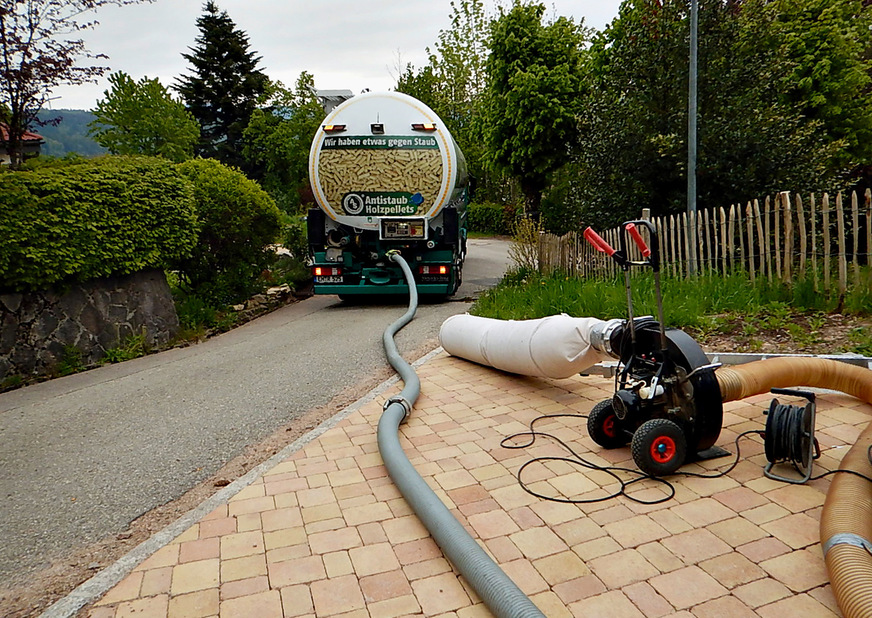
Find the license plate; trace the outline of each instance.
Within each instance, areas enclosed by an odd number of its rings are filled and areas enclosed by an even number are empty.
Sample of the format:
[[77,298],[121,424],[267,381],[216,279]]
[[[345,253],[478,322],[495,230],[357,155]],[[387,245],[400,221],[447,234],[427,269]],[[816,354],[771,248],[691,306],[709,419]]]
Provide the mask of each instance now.
[[342,283],[343,279],[341,275],[332,275],[330,276],[324,276],[316,277],[316,283]]

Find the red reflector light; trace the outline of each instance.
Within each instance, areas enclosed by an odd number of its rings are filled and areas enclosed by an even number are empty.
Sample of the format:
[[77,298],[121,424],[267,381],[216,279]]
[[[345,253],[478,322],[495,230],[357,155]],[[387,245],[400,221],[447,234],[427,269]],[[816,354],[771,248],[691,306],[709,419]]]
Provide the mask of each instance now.
[[346,125],[324,125],[323,129],[325,132],[330,133],[341,132],[346,130]]
[[419,267],[419,274],[426,275],[445,275],[449,274],[449,268],[447,265],[431,266],[424,265]]
[[318,277],[325,276],[337,276],[342,274],[340,268],[330,267],[325,267],[317,266],[313,268],[313,274]]
[[435,131],[437,126],[433,123],[412,123],[412,129],[418,131]]

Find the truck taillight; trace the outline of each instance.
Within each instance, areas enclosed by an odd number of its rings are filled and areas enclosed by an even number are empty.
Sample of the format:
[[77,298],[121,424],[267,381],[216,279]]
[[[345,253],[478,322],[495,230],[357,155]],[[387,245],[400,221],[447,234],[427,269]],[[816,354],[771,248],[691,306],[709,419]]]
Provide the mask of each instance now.
[[334,125],[324,125],[323,128],[326,133],[334,133],[341,132],[346,130],[346,125]]
[[314,276],[318,277],[327,276],[337,276],[342,274],[341,268],[317,266],[313,268],[313,272]]
[[449,271],[447,265],[434,265],[430,266],[424,265],[419,267],[419,273],[423,275],[447,275]]
[[418,131],[435,131],[436,127],[435,123],[412,123],[412,129]]

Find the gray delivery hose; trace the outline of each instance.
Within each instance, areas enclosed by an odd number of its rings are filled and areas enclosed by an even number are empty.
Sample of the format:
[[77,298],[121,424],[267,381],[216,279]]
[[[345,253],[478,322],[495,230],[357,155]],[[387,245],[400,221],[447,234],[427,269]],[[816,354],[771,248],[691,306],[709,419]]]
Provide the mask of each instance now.
[[399,354],[393,336],[414,318],[417,307],[417,292],[409,265],[398,253],[389,255],[402,269],[410,289],[409,310],[385,331],[383,339],[388,360],[406,384],[400,394],[388,401],[378,424],[377,436],[380,453],[391,478],[405,499],[428,530],[447,558],[466,579],[485,604],[497,618],[513,618],[517,617],[544,618],[544,615],[486,553],[454,517],[414,468],[403,451],[398,438],[399,426],[410,412],[420,392],[420,381],[412,368]]

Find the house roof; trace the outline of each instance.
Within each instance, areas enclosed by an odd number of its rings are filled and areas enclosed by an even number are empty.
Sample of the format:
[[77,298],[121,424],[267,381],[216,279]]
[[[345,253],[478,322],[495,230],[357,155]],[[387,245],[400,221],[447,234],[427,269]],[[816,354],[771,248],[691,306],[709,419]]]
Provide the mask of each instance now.
[[[21,138],[25,142],[44,142],[43,136],[33,132],[25,131]],[[7,142],[9,138],[8,124],[4,123],[0,123],[0,142]]]

